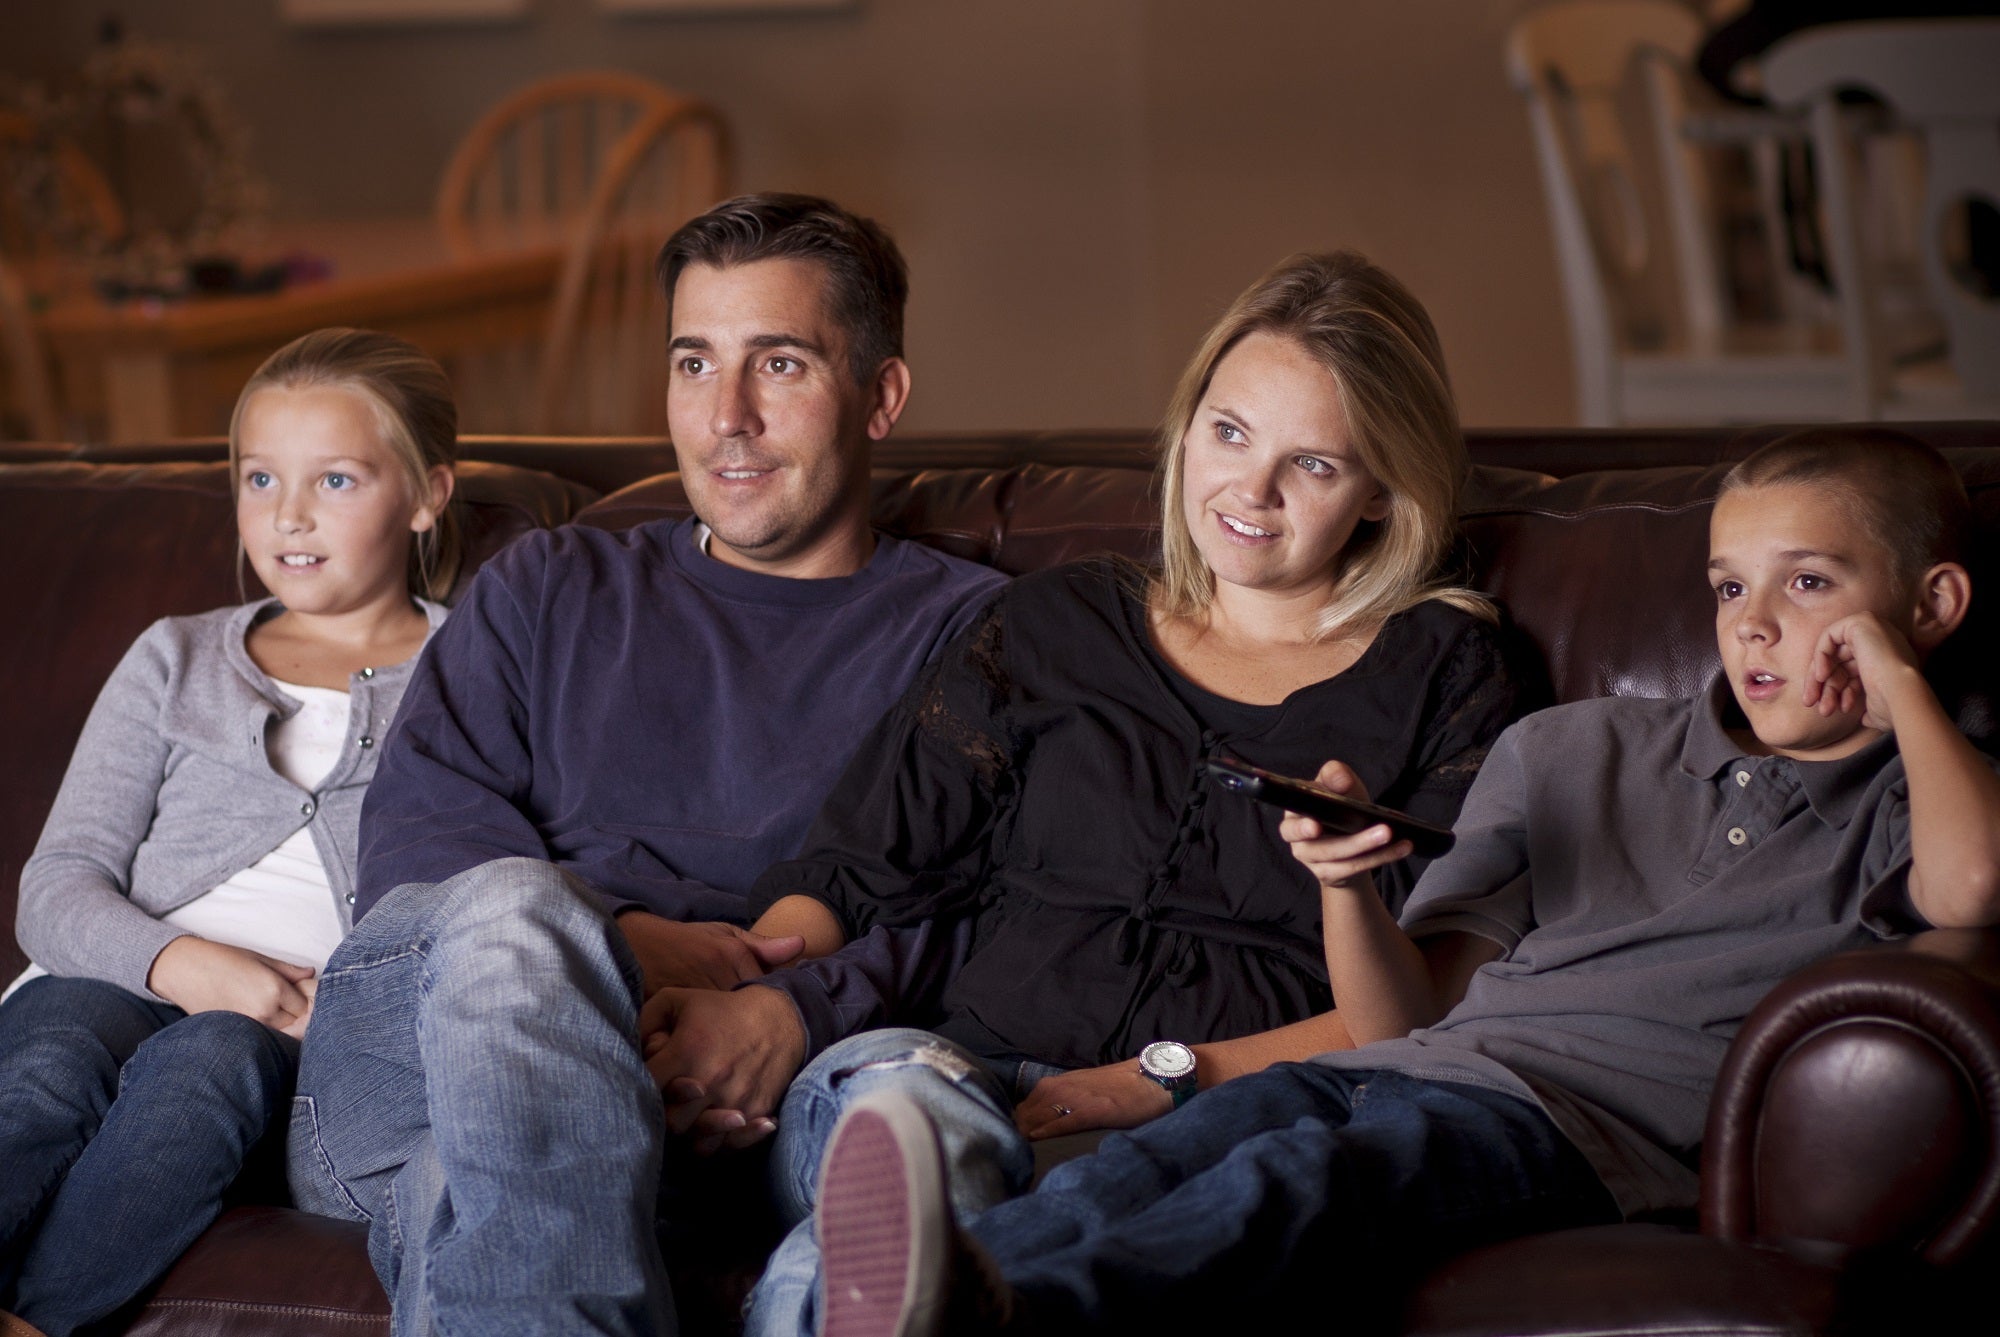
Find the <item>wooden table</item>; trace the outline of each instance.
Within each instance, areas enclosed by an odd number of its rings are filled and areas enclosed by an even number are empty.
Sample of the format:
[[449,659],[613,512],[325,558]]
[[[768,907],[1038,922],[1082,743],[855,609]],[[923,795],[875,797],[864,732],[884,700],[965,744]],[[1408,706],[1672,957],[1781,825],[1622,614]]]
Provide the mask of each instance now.
[[449,365],[468,356],[524,350],[540,342],[561,263],[561,250],[552,248],[457,261],[445,259],[430,219],[299,226],[279,234],[293,247],[303,238],[323,241],[307,248],[332,256],[337,276],[262,295],[199,296],[173,301],[143,300],[109,303],[93,297],[71,297],[39,315],[66,410],[102,427],[105,441],[126,442],[223,432],[242,384],[271,352],[293,337],[324,326],[345,325],[384,330],[408,338]]

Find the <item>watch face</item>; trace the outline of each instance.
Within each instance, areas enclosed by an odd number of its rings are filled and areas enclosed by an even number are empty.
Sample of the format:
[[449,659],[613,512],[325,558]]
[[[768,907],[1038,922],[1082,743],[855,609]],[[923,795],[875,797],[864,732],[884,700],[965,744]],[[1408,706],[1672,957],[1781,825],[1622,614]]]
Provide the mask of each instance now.
[[1142,1052],[1140,1060],[1143,1070],[1158,1078],[1172,1080],[1192,1073],[1196,1065],[1195,1056],[1189,1047],[1178,1042],[1163,1041],[1148,1045]]

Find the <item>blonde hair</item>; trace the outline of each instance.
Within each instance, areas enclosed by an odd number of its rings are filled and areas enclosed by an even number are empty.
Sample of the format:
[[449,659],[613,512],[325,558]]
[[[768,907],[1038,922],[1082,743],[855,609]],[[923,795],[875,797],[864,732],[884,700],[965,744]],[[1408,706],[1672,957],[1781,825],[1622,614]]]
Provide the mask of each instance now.
[[1275,267],[1240,296],[1207,334],[1180,378],[1162,429],[1160,475],[1162,563],[1151,590],[1154,606],[1171,617],[1204,618],[1214,596],[1214,575],[1202,558],[1187,523],[1183,495],[1186,437],[1218,364],[1245,336],[1262,332],[1286,338],[1324,367],[1333,380],[1354,456],[1383,489],[1390,507],[1383,521],[1360,523],[1340,557],[1341,571],[1316,632],[1322,641],[1376,622],[1425,600],[1437,599],[1492,621],[1495,610],[1483,594],[1444,581],[1439,569],[1455,537],[1458,495],[1469,466],[1437,335],[1423,307],[1400,282],[1352,251],[1296,256]]
[[[415,496],[428,496],[430,471],[438,466],[453,467],[457,444],[457,414],[449,380],[441,366],[414,344],[386,333],[346,328],[326,328],[301,336],[272,354],[247,381],[235,405],[228,434],[232,498],[240,488],[240,432],[245,406],[257,391],[267,388],[300,389],[326,387],[350,390],[367,401]],[[443,507],[430,529],[415,534],[410,555],[408,586],[412,594],[440,600],[453,588],[464,553],[456,503]]]

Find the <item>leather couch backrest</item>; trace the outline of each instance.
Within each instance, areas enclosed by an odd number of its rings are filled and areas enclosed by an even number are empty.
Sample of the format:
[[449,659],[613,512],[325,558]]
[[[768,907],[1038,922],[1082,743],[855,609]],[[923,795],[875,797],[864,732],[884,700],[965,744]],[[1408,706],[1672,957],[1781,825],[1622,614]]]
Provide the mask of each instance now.
[[[55,462],[0,465],[0,558],[16,577],[0,584],[0,680],[9,686],[0,715],[15,765],[0,792],[0,983],[20,966],[11,926],[18,879],[90,704],[120,654],[158,616],[199,611],[237,599],[226,467],[219,463],[90,464]],[[1525,665],[1544,668],[1555,701],[1610,694],[1683,695],[1697,687],[1713,666],[1712,601],[1703,578],[1708,510],[1723,468],[1691,466],[1589,472],[1562,478],[1508,467],[1476,467],[1462,507],[1466,579],[1504,601],[1521,636]],[[1014,574],[1104,550],[1147,561],[1158,548],[1151,472],[1135,453],[1129,463],[881,470],[875,475],[875,520],[887,529]],[[469,462],[460,466],[471,551],[466,573],[519,532],[571,519],[611,529],[688,511],[677,475],[652,477],[596,500],[584,485],[503,464]],[[1994,662],[2000,662],[2000,541],[2000,446],[1950,451],[1969,483],[1981,521],[1974,617],[1938,663],[1962,725],[1991,746],[1995,737]]]

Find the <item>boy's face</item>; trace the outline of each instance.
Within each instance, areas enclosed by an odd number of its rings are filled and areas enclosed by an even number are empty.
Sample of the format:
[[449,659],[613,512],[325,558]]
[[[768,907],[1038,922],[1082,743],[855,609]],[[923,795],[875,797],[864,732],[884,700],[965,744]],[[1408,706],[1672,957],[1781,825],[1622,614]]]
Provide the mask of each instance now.
[[1717,594],[1717,645],[1735,695],[1758,742],[1771,752],[1801,760],[1832,760],[1857,752],[1879,735],[1862,726],[1859,714],[1822,715],[1803,700],[1814,652],[1827,628],[1852,614],[1871,613],[1907,638],[1916,612],[1913,596],[1896,577],[1889,553],[1867,534],[1839,493],[1811,485],[1787,484],[1740,490],[1719,498],[1711,520],[1710,584]]

